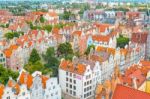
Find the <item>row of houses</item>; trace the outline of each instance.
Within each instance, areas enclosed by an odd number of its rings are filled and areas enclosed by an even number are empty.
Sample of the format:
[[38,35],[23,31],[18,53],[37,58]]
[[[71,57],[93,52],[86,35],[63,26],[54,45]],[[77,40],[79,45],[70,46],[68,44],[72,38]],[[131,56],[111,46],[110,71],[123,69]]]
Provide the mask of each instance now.
[[27,71],[26,73],[23,69],[20,73],[20,74],[17,81],[14,81],[11,77],[9,80],[6,86],[5,86],[1,84],[0,87],[0,98],[3,99],[61,99],[61,89],[59,84],[58,83],[58,79],[56,78],[50,78],[46,76],[42,75],[42,73],[38,71],[34,72],[31,76]]

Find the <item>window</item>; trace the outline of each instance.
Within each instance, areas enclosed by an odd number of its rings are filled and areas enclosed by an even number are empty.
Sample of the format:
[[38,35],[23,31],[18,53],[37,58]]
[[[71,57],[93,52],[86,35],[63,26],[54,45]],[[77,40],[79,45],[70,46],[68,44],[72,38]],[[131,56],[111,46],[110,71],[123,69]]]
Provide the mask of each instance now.
[[70,76],[72,76],[72,73],[70,73]]
[[68,78],[66,78],[66,81],[68,81]]
[[70,79],[71,84],[72,83],[72,79]]
[[70,88],[72,88],[72,85],[70,85]]
[[25,92],[23,92],[22,95],[25,96]]
[[57,95],[58,95],[58,92],[54,93]]
[[70,90],[70,94],[72,94],[72,90]]
[[8,96],[7,99],[10,99],[10,96]]
[[92,82],[92,80],[90,80],[90,85]]
[[66,83],[66,87],[68,87],[68,83]]
[[68,92],[68,89],[66,89],[66,92]]
[[76,86],[72,87],[75,89],[73,90],[76,90]]
[[89,85],[89,81],[88,80],[87,85]]
[[76,96],[76,92],[73,92],[73,95]]
[[84,88],[84,92],[86,92],[86,88]]
[[50,95],[53,96],[53,93]]
[[76,84],[76,80],[74,80],[74,84]]
[[84,86],[86,86],[86,82],[84,82]]
[[68,75],[68,72],[66,72],[66,75]]
[[86,98],[86,94],[84,94],[84,98]]
[[55,89],[55,86],[53,86],[53,89]]

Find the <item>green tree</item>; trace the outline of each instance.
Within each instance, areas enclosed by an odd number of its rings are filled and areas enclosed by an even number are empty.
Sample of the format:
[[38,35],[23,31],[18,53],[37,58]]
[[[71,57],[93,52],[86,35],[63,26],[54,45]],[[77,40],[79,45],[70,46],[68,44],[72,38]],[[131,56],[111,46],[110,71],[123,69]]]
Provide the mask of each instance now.
[[40,17],[40,22],[43,23],[45,22],[45,20],[43,16]]
[[55,52],[54,47],[49,47],[47,50],[45,55],[43,56],[46,62],[45,66],[48,68],[50,68],[52,71],[52,75],[50,76],[57,76],[58,75],[58,71],[59,61],[55,56]]
[[4,34],[4,37],[9,40],[14,38],[14,36],[12,32],[7,32],[9,33]]
[[29,62],[34,63],[41,60],[41,59],[36,49],[33,49],[30,55]]
[[73,50],[71,44],[68,42],[64,43],[63,43],[59,45],[57,50],[60,55],[64,55],[66,57],[68,56],[66,55],[73,54]]
[[117,37],[117,47],[124,48],[126,44],[127,45],[129,42],[129,38],[125,37],[124,38],[121,34],[118,39]]
[[40,71],[45,74],[48,73],[45,71],[51,71],[47,68],[45,68],[45,66],[39,61],[34,62],[36,63],[32,63],[30,62],[24,66],[25,71],[26,70],[31,74],[35,72],[36,71]]
[[94,45],[90,45],[90,47],[89,45],[85,52],[85,55],[89,55],[91,48],[95,49],[95,46]]
[[11,77],[15,80],[17,80],[17,78],[19,75],[19,73],[6,68],[4,68],[1,64],[0,67],[0,83],[5,84],[8,82],[9,78],[10,77]]
[[72,14],[70,11],[66,11],[65,9],[63,16],[64,21],[65,20],[69,20],[69,19]]
[[42,30],[43,29],[44,30],[48,30],[46,31],[51,32],[52,28],[52,25],[47,25],[43,26]]

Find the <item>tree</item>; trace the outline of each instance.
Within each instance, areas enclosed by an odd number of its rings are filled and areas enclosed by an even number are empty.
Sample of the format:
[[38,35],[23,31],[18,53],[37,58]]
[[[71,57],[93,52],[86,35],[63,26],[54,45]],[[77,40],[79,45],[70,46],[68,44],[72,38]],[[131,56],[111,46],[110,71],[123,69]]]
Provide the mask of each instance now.
[[60,52],[61,55],[65,55],[66,58],[68,56],[66,55],[73,54],[73,50],[71,44],[68,42],[64,43],[63,43],[59,45],[57,50],[59,54]]
[[14,38],[14,36],[12,32],[9,32],[5,34],[4,37],[9,40]]
[[72,14],[70,11],[66,11],[65,9],[63,16],[64,21],[65,20],[69,20],[69,19]]
[[30,62],[24,66],[25,70],[26,70],[31,74],[35,72],[36,71],[40,71],[44,74],[46,74],[51,70],[47,68],[45,68],[45,66],[39,61],[34,62],[36,63],[32,63]]
[[36,49],[33,49],[30,55],[29,62],[34,63],[41,60],[41,59]]
[[40,22],[43,23],[45,22],[45,20],[43,16],[40,17]]
[[90,47],[89,45],[85,52],[85,55],[89,55],[90,51],[92,48],[95,49],[95,46],[94,45],[90,45]]
[[41,28],[44,30],[48,30],[46,31],[51,32],[52,28],[52,25],[46,25]]
[[50,68],[52,71],[52,75],[50,76],[57,76],[58,75],[58,71],[59,61],[55,56],[55,52],[54,47],[49,47],[47,50],[45,55],[43,55],[44,58],[46,62],[45,66],[46,68]]
[[17,80],[17,78],[19,75],[19,73],[6,68],[4,68],[1,64],[0,67],[0,83],[5,84],[8,82],[9,78],[10,77],[11,77],[15,80]]
[[127,45],[129,42],[129,38],[125,37],[124,38],[121,34],[118,39],[117,37],[117,47],[124,48],[126,44]]

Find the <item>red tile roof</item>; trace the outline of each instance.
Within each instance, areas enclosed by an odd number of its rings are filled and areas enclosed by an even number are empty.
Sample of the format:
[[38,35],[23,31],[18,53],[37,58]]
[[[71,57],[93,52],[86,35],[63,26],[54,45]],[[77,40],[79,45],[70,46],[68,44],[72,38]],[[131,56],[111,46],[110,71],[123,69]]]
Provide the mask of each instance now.
[[143,43],[141,44],[146,43],[147,39],[147,33],[133,33],[131,38],[131,42],[136,43],[141,43],[139,44]]
[[96,35],[92,36],[92,38],[94,41],[103,42],[107,42],[108,43],[110,39],[110,36],[99,35]]
[[83,64],[77,64],[77,66],[74,66],[72,62],[67,60],[63,60],[60,65],[60,68],[66,71],[72,72],[80,75],[84,74],[85,70],[86,70],[86,66]]
[[112,99],[150,99],[150,94],[137,90],[132,88],[121,85],[117,85],[117,86],[113,95]]

